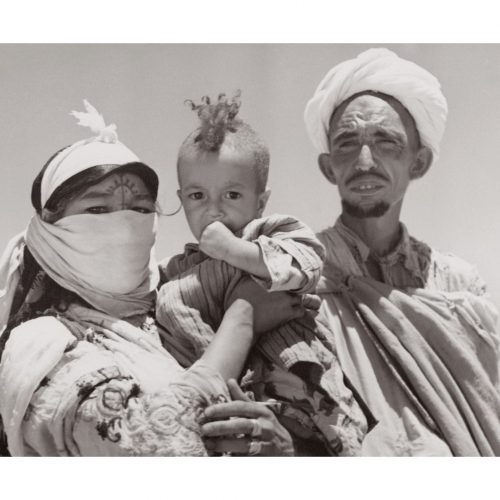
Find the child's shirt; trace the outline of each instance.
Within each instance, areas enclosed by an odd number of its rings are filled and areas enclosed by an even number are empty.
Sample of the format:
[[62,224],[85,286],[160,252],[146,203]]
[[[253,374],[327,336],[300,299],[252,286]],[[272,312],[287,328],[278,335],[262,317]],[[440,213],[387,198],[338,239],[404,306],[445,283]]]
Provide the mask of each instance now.
[[[293,320],[261,337],[248,359],[244,385],[261,401],[271,398],[286,401],[282,415],[289,422],[294,422],[293,428],[294,436],[323,442],[330,454],[355,455],[359,453],[361,442],[368,429],[368,412],[361,407],[356,396],[346,383],[331,340],[333,336],[316,318],[316,312],[305,304],[307,313],[299,320]],[[198,245],[188,244],[183,253],[160,265],[162,284],[158,294],[156,316],[162,327],[160,333],[164,345],[182,366],[188,367],[198,359],[210,343],[221,322],[234,288],[245,273],[223,261],[211,258],[200,251]],[[253,276],[252,278],[268,290],[287,290],[299,293],[313,292],[321,275],[324,249],[309,228],[292,216],[274,215],[252,221],[237,235],[260,246],[270,277],[267,281]]]
[[[254,280],[270,291],[293,291],[301,294],[314,292],[322,272],[322,264],[325,257],[325,249],[310,228],[292,216],[276,214],[270,216],[256,219],[247,224],[237,235],[246,240],[255,242],[261,249],[264,261],[271,278],[267,280],[252,276]],[[198,244],[188,243],[185,247],[184,252],[160,263],[161,283],[169,281],[192,268],[209,257],[200,251]]]
[[[234,286],[239,282],[244,272],[223,261],[210,258],[200,250],[197,244],[186,244],[184,253],[173,257],[160,264],[160,287],[157,301],[156,316],[166,331],[164,342],[168,347],[185,366],[189,366],[204,352],[221,322]],[[262,250],[264,261],[269,271],[270,279],[266,280],[250,275],[255,281],[270,291],[288,290],[303,294],[313,292],[321,276],[324,248],[311,229],[295,218],[287,215],[273,215],[253,220],[236,235],[246,240],[255,242]],[[300,359],[305,353],[297,352],[293,354],[288,350],[293,359]]]

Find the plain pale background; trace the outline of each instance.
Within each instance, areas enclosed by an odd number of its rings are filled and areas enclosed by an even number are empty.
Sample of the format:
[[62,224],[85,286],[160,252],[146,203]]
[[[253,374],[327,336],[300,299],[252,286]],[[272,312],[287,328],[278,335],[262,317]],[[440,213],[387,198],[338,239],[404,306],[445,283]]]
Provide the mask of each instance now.
[[[1,39],[10,42],[89,42],[143,41],[175,42],[296,41],[307,42],[435,41],[498,42],[498,15],[493,3],[483,0],[453,4],[431,0],[419,0],[418,4],[404,4],[397,0],[359,1],[354,3],[319,0],[276,2],[256,0],[235,5],[234,0],[171,2],[160,7],[155,0],[143,0],[139,3],[128,0],[88,0],[77,9],[65,0],[21,0],[3,5]],[[46,459],[41,460],[7,459],[1,461],[1,493],[17,497],[23,491],[33,498],[67,499],[69,493],[75,500],[92,498],[157,499],[170,498],[235,499],[281,498],[314,499],[334,496],[342,498],[400,499],[402,494],[410,500],[426,497],[468,499],[491,495],[497,488],[498,459],[455,459],[423,458],[416,460],[392,459],[340,459],[333,461],[326,458],[197,460],[193,459]],[[27,200],[23,199],[5,214],[15,213],[18,206],[27,206]],[[493,158],[497,143],[494,139],[487,150]],[[302,122],[298,118],[298,136],[304,141]],[[324,61],[318,72],[322,74],[331,63]],[[13,116],[8,116],[16,128],[20,127]],[[61,93],[63,86],[57,83],[55,92]],[[45,121],[57,121],[52,113]],[[308,163],[315,156],[307,154]],[[466,95],[465,102],[473,96]]]
[[[273,192],[266,212],[293,213],[317,231],[332,225],[339,213],[340,206],[335,187],[328,184],[317,169],[316,154],[306,135],[302,117],[304,107],[322,77],[330,67],[374,45],[358,44],[178,44],[53,45],[30,44],[26,45],[0,45],[0,69],[2,88],[0,93],[1,179],[0,214],[0,248],[4,248],[8,240],[23,229],[31,216],[30,192],[32,180],[52,153],[64,146],[88,136],[88,129],[78,127],[68,111],[83,109],[82,99],[86,98],[103,114],[106,121],[117,123],[119,139],[159,172],[161,185],[159,200],[164,211],[172,213],[178,206],[175,165],[178,147],[186,135],[197,126],[197,117],[184,103],[185,98],[199,101],[201,96],[242,90],[241,117],[250,123],[268,143],[271,153],[270,187]],[[385,44],[399,55],[422,65],[438,77],[449,104],[449,117],[439,159],[425,178],[411,184],[404,205],[402,217],[413,235],[441,251],[450,251],[477,265],[498,305],[500,297],[499,237],[500,215],[498,196],[500,177],[497,152],[500,143],[498,118],[500,114],[500,45],[475,44]],[[184,244],[192,239],[182,213],[160,219],[157,256],[161,258],[181,251]]]

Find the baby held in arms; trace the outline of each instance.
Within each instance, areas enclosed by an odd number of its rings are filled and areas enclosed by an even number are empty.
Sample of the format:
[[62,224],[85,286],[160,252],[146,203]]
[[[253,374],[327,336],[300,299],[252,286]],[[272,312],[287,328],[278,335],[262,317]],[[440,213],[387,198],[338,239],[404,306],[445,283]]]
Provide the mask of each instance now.
[[267,184],[270,157],[268,148],[256,132],[237,116],[241,104],[238,92],[231,100],[222,93],[213,104],[207,96],[197,105],[188,100],[200,121],[199,127],[187,136],[180,148],[177,165],[179,185],[178,193],[190,228],[198,243],[187,244],[183,253],[161,264],[162,283],[157,302],[157,318],[164,328],[164,341],[188,367],[195,362],[209,345],[227,307],[234,286],[244,276],[249,276],[268,291],[288,291],[304,301],[306,309],[305,315],[263,335],[254,347],[247,361],[247,369],[240,383],[258,401],[276,400],[277,416],[298,442],[315,442],[331,455],[358,455],[361,441],[369,428],[370,414],[344,375],[337,360],[333,335],[317,317],[317,305],[307,294],[314,291],[321,274],[324,248],[306,225],[290,215],[263,215],[270,193]]

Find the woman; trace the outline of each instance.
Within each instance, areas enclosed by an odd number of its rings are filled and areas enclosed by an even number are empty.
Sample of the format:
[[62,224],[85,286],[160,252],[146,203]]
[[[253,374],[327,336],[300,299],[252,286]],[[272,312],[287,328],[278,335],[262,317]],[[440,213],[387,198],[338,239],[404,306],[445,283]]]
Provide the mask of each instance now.
[[[226,386],[226,381],[239,375],[254,338],[251,306],[245,301],[237,299],[229,309],[210,347],[198,362],[185,371],[162,346],[154,319],[154,303],[159,272],[153,255],[156,225],[155,207],[158,185],[157,175],[118,140],[114,125],[106,127],[101,115],[85,101],[86,113],[73,113],[83,126],[89,126],[95,135],[57,152],[44,167],[33,183],[32,202],[36,211],[26,231],[11,241],[0,263],[0,411],[3,424],[4,445],[12,455],[71,456],[124,455],[207,455],[207,449],[217,452],[235,451],[240,454],[292,454],[291,438],[266,406],[250,401],[229,401],[232,395],[235,399],[246,399],[233,380]],[[301,308],[285,296],[275,294],[266,300],[276,322],[301,313]],[[234,438],[226,439],[227,425],[222,431],[217,427],[229,414],[235,416],[229,429],[239,434],[235,450]],[[202,433],[210,437],[205,448]]]

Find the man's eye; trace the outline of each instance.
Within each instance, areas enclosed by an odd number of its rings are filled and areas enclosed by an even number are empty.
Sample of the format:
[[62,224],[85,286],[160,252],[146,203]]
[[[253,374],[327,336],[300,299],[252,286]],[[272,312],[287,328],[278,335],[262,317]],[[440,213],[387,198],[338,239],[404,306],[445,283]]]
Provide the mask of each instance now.
[[242,197],[241,193],[234,191],[230,191],[226,193],[225,196],[227,199],[234,200],[238,199]]
[[335,145],[335,149],[336,149],[341,152],[347,152],[352,151],[358,148],[359,147],[359,143],[357,141],[353,140],[349,140],[347,141],[343,141]]
[[109,211],[108,207],[104,206],[92,206],[94,207],[89,207],[85,209],[86,212],[92,214],[101,214],[108,213]]
[[400,144],[396,141],[391,139],[384,139],[377,141],[376,145],[381,148],[384,149],[389,149],[394,150],[399,149],[401,148]]
[[188,194],[188,198],[192,199],[193,200],[200,200],[204,197],[202,192],[196,192]]

